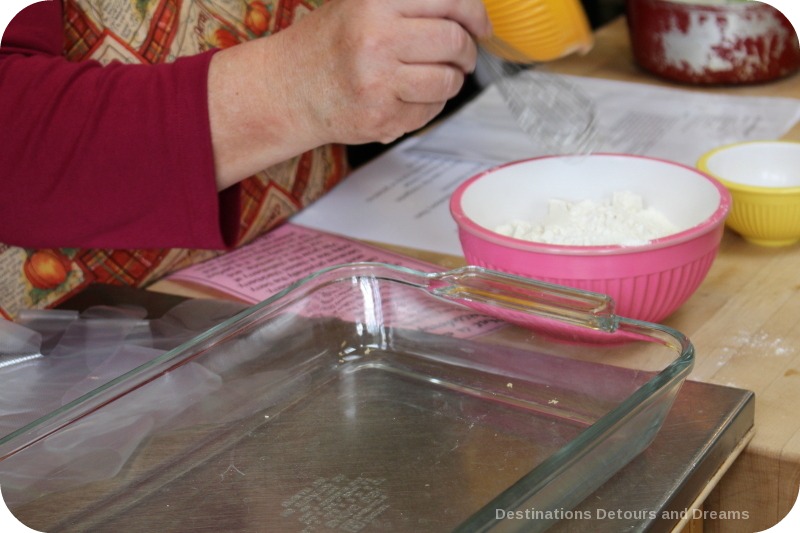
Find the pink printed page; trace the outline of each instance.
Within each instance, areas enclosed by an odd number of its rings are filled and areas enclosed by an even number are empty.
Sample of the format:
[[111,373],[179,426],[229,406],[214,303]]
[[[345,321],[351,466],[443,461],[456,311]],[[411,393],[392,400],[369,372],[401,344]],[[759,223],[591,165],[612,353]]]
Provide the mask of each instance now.
[[287,223],[257,239],[248,245],[223,255],[172,274],[166,279],[189,282],[212,288],[232,295],[250,303],[257,303],[282,290],[292,283],[319,270],[339,264],[358,262],[381,262],[431,272],[438,270],[437,266],[367,245],[350,239]]
[[[284,224],[279,228],[259,238],[247,246],[173,274],[167,279],[189,282],[218,290],[255,304],[284,289],[293,282],[322,269],[341,264],[357,262],[379,262],[406,267],[421,271],[434,272],[440,270],[437,266],[377,248],[346,238],[291,224]],[[467,308],[462,309],[443,302],[439,305],[416,306],[411,302],[389,296],[390,288],[384,288],[384,296],[393,303],[382,310],[384,325],[408,328],[439,334],[468,338],[495,330],[503,325],[504,321]],[[335,316],[346,321],[353,321],[363,313],[362,303],[347,304],[352,289],[341,285],[341,295],[335,291],[327,294],[332,301],[320,301],[297,311],[306,316]]]

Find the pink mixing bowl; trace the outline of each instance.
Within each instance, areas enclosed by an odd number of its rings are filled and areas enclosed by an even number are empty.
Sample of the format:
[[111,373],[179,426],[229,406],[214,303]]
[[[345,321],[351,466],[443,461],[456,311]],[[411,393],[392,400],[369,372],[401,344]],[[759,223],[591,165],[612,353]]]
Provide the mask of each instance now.
[[[593,154],[572,156],[548,156],[505,164],[472,177],[459,186],[451,197],[450,209],[459,229],[459,235],[466,260],[470,264],[565,286],[606,294],[615,300],[617,315],[653,322],[661,321],[684,303],[696,290],[707,274],[718,251],[731,201],[729,192],[717,180],[694,168],[660,159],[620,154]],[[496,232],[495,228],[512,220],[542,221],[547,212],[548,202],[554,198],[574,203],[583,200],[603,201],[622,191],[634,193],[642,198],[645,205],[659,211],[678,228],[677,232],[650,241],[627,245],[576,246],[535,242],[509,237]]]

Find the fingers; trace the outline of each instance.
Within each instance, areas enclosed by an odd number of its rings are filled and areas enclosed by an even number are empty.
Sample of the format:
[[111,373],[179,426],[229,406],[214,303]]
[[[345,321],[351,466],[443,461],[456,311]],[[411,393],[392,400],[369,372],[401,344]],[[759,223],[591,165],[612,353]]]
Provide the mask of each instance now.
[[403,123],[402,131],[397,136],[397,138],[404,134],[412,132],[426,125],[444,109],[445,102],[437,103],[416,103],[404,105],[404,113],[407,118]]
[[395,44],[396,48],[395,52],[398,60],[407,64],[449,64],[457,66],[463,73],[468,73],[474,70],[477,55],[476,46],[471,36],[456,22],[445,19],[412,19],[404,22],[403,39]]
[[319,143],[336,142],[347,144],[358,144],[372,141],[389,142],[408,132],[419,129],[441,112],[446,101],[458,93],[464,82],[464,73],[473,71],[477,54],[474,39],[491,30],[481,0],[339,0],[326,3],[290,27],[266,39],[280,44],[289,55],[284,57],[278,49],[271,60],[292,61],[292,68],[284,69],[285,76],[270,78],[270,83],[285,84],[287,114]]
[[[391,120],[375,121],[374,129],[381,132],[376,141],[387,144],[396,140],[405,134],[418,130],[427,124],[443,110],[444,106],[444,102],[438,103],[407,103],[397,102],[396,108],[396,112],[392,114]],[[385,110],[379,112],[382,117]]]
[[410,103],[442,104],[451,98],[457,95],[464,83],[464,74],[460,69],[451,65],[436,64],[422,65],[404,65],[398,68],[393,79],[394,93],[399,101]]
[[479,0],[399,0],[398,11],[406,17],[417,18],[439,18],[452,20],[459,24],[471,35],[477,38],[485,38],[491,36],[492,30],[483,2]]

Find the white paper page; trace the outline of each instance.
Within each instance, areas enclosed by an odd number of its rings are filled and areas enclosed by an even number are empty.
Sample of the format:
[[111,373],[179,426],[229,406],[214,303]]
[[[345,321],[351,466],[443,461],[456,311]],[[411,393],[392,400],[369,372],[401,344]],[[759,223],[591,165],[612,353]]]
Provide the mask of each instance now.
[[[591,99],[595,105],[598,143],[592,151],[627,153],[662,158],[693,166],[704,153],[721,145],[741,141],[779,138],[800,119],[800,99],[735,96],[651,86],[642,84],[569,76],[561,76]],[[413,147],[416,153],[467,159],[501,162],[544,154],[534,141],[519,129],[496,88],[490,87],[453,117],[426,135]]]
[[[497,91],[492,86],[449,119],[419,137],[407,140],[356,171],[326,196],[293,218],[294,223],[351,237],[458,256],[462,255],[456,227],[449,214],[449,195],[460,183],[479,172],[496,164],[544,154],[517,126]],[[800,99],[732,96],[588,78],[567,77],[594,99],[603,144],[596,151],[627,153],[663,158],[693,166],[701,155],[712,148],[732,142],[779,138],[800,119]]]
[[449,199],[454,189],[467,178],[489,167],[488,163],[414,155],[406,150],[420,139],[413,138],[405,141],[357,170],[324,197],[291,219],[294,224],[355,238],[439,252],[457,256],[461,255],[456,226],[450,216]]

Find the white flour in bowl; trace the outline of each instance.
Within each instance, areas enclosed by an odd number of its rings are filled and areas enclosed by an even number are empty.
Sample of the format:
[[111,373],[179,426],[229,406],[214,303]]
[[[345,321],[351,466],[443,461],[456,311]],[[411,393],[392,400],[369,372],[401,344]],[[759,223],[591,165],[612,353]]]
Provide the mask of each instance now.
[[558,199],[548,200],[548,213],[543,222],[539,224],[521,220],[515,220],[498,226],[495,231],[503,235],[529,241],[553,244],[585,246],[612,245],[632,246],[645,244],[654,239],[678,232],[680,230],[660,212],[650,207],[645,207],[642,197],[630,191],[614,192],[611,201],[597,201],[587,200],[576,202],[570,202]]

